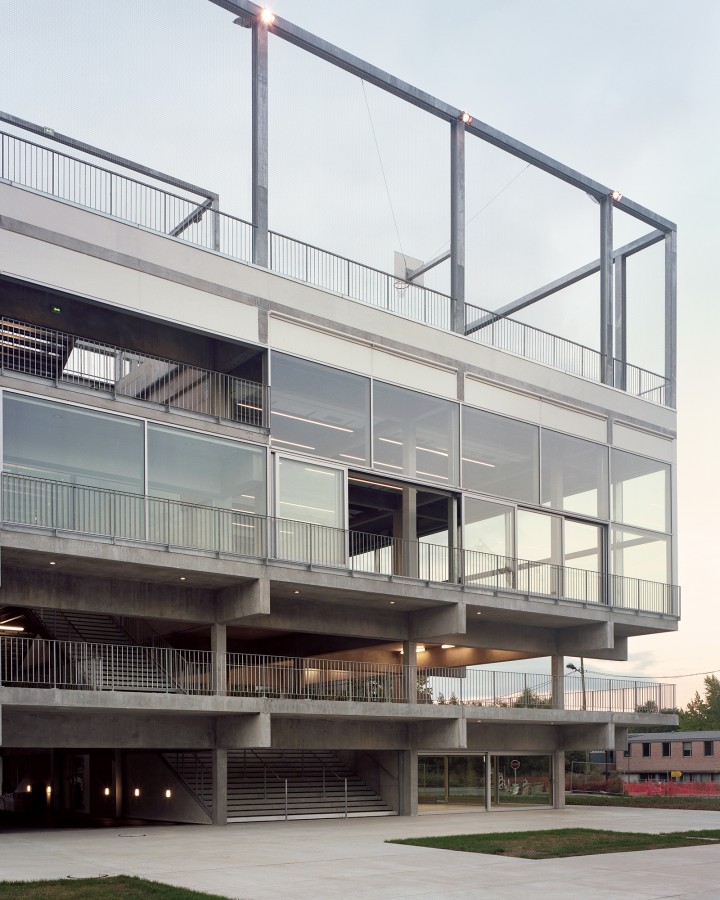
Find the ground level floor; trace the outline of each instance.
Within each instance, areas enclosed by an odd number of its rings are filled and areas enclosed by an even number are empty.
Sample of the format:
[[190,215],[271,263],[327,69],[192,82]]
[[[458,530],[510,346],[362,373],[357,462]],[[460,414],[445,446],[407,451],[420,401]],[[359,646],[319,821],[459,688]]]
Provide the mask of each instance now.
[[24,820],[85,816],[110,821],[133,819],[203,824],[279,819],[412,815],[426,811],[454,811],[561,807],[564,802],[564,753],[438,752],[423,752],[404,750],[274,749],[214,750],[12,749],[0,750],[0,812]]
[[509,810],[495,816],[480,813],[423,815],[413,818],[384,818],[248,823],[217,829],[196,826],[53,831],[6,831],[0,841],[0,878],[10,880],[73,878],[121,874],[135,875],[183,887],[252,900],[335,900],[340,896],[360,900],[410,897],[425,900],[471,900],[484,896],[514,900],[541,895],[599,900],[625,900],[630,896],[653,900],[670,896],[706,900],[717,896],[717,873],[720,868],[720,845],[536,861],[470,854],[385,843],[388,839],[429,835],[556,828],[600,828],[651,833],[719,827],[719,812],[570,807],[532,812]]

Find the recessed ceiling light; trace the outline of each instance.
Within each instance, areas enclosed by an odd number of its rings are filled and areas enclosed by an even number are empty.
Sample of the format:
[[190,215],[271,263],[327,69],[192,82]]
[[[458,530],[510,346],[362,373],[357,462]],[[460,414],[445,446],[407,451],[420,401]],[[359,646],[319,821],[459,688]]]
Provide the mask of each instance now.
[[297,595],[298,594],[300,594],[300,591],[295,589],[293,593]]
[[184,576],[180,576],[180,580],[183,581],[187,580],[186,579],[186,577]]
[[390,605],[395,605],[395,601],[390,601]]
[[54,561],[50,561],[49,565],[54,566],[56,565],[56,562]]

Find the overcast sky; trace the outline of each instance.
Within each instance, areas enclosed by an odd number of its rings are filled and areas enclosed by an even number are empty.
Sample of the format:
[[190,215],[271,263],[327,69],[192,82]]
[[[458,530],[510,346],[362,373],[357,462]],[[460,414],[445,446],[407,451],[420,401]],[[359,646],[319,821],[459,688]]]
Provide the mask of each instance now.
[[[674,676],[720,668],[717,573],[720,495],[717,442],[719,311],[716,268],[720,245],[720,183],[716,171],[720,130],[720,3],[710,0],[458,0],[450,5],[419,0],[277,0],[276,13],[575,168],[679,224],[679,580],[683,588],[683,618],[678,634],[633,640],[629,665],[587,664],[598,671]],[[248,36],[227,13],[199,0],[0,0],[0,108],[218,190],[225,210],[249,216]],[[447,241],[447,135],[443,127],[322,64],[300,60],[294,48],[271,46],[272,212],[276,229],[386,268],[395,249],[426,259]],[[467,232],[477,299],[492,308],[595,257],[596,206],[526,169],[523,163],[480,148],[469,152],[468,217],[479,213]],[[532,313],[531,321],[586,343],[597,344],[597,311],[593,296],[581,293]],[[657,288],[651,272],[631,297],[634,362],[657,370],[662,350],[655,337]],[[684,705],[703,679],[680,678],[678,700]],[[322,156],[332,149],[332,167]]]

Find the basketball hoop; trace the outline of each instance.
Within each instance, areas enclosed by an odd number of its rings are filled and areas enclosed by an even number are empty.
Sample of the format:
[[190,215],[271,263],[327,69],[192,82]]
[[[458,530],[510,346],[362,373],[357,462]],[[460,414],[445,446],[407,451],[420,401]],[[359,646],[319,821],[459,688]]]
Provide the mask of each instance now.
[[400,293],[404,293],[408,288],[410,286],[408,282],[401,280],[396,280],[394,283],[394,287],[396,291]]

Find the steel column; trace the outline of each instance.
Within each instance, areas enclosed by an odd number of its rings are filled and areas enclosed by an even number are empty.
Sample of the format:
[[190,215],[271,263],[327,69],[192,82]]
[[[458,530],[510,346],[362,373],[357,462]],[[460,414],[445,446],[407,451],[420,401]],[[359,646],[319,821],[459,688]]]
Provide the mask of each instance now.
[[677,314],[677,234],[674,229],[666,233],[665,242],[665,375],[667,381],[665,403],[672,408],[676,408],[676,386],[677,340],[676,324]]
[[252,25],[252,214],[252,220],[254,228],[253,243],[253,263],[268,268],[269,262],[268,176],[268,31],[265,24],[256,19]]
[[626,389],[627,375],[627,258],[622,255],[615,258],[614,335],[614,355],[618,362],[618,369],[615,373],[615,385],[624,390]]
[[450,260],[451,266],[452,332],[464,334],[465,330],[465,124],[458,118],[451,125],[451,226],[450,233],[451,243]]
[[602,355],[602,383],[613,385],[613,327],[614,323],[613,308],[613,260],[612,256],[613,242],[613,202],[609,195],[600,199],[600,324],[601,330],[600,351]]

